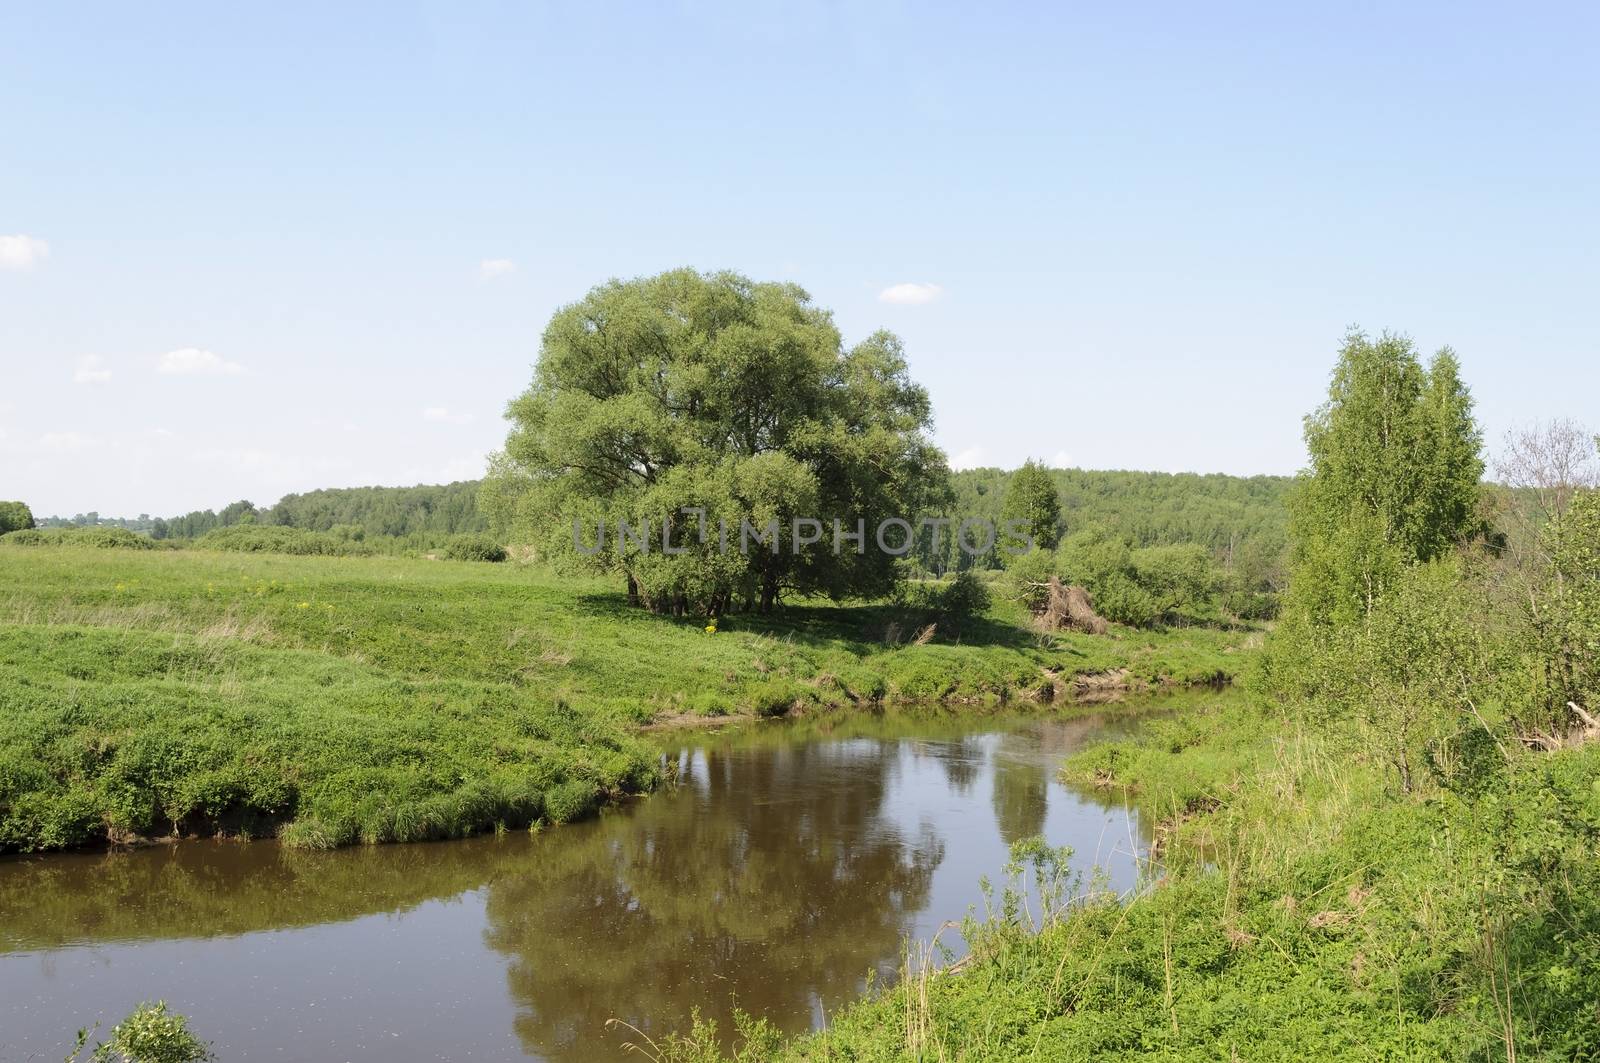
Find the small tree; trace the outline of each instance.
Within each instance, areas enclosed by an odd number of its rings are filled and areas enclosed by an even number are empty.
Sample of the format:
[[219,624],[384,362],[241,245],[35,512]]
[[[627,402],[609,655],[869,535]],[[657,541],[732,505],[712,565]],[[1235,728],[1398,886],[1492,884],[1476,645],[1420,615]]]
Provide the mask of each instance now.
[[35,521],[32,513],[28,506],[20,501],[0,501],[0,534],[16,530],[23,530],[35,527]]
[[1060,504],[1058,490],[1049,472],[1040,464],[1030,459],[1010,477],[1006,486],[1001,516],[1004,522],[1017,522],[1026,529],[1037,549],[1053,550],[1060,539]]

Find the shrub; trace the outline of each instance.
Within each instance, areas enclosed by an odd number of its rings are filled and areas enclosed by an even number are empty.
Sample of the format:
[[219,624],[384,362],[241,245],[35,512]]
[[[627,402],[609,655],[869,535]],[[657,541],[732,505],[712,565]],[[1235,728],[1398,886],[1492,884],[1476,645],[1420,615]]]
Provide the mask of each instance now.
[[508,555],[505,548],[489,536],[478,534],[462,534],[453,537],[445,546],[445,555],[449,560],[466,561],[489,562],[497,563],[505,561]]
[[195,542],[196,548],[238,552],[261,552],[297,555],[364,556],[374,552],[363,543],[338,538],[331,534],[290,527],[249,524],[237,524],[208,531]]
[[1032,612],[1037,613],[1044,609],[1048,599],[1048,580],[1059,573],[1055,551],[1037,549],[1012,558],[1005,571],[1004,584],[1006,596],[1020,602]]
[[1160,619],[1161,611],[1155,599],[1131,579],[1118,573],[1097,581],[1093,592],[1093,599],[1096,611],[1112,622],[1136,627],[1150,626]]
[[1234,616],[1241,620],[1250,621],[1267,621],[1276,619],[1279,613],[1279,599],[1277,594],[1267,591],[1253,591],[1235,590],[1227,594],[1223,600],[1223,607]]
[[148,537],[120,527],[61,527],[24,529],[6,533],[0,540],[8,544],[36,546],[74,545],[104,548],[155,549],[156,543]]
[[956,575],[937,595],[936,606],[940,622],[956,626],[987,611],[991,604],[990,592],[972,571],[965,571]]
[[[95,1063],[196,1063],[214,1058],[208,1046],[189,1031],[186,1017],[168,1011],[165,1002],[142,1003],[112,1029],[109,1040],[97,1046],[90,1058]],[[77,1060],[88,1040],[88,1030],[81,1030],[78,1035],[76,1049],[67,1059],[67,1063]]]

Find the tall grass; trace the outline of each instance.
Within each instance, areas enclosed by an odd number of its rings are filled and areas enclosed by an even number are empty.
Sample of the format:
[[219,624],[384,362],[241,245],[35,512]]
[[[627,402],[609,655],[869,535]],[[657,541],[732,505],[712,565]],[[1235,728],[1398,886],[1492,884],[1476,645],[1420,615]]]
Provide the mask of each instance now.
[[[1305,1060],[1309,1059],[1576,1060],[1600,1055],[1595,999],[1600,998],[1600,754],[1593,747],[1516,757],[1494,787],[1466,796],[1438,786],[1402,796],[1390,783],[1386,765],[1336,728],[1290,726],[1275,715],[1235,710],[1201,711],[1150,723],[1133,743],[1085,750],[1065,766],[1073,780],[1121,790],[1163,823],[1163,842],[1147,886],[1121,901],[1088,889],[1047,918],[1030,917],[1014,902],[992,907],[966,933],[974,948],[965,962],[940,970],[908,963],[899,983],[830,1018],[827,1031],[770,1048],[765,1058],[793,1060]],[[718,1059],[702,1038],[686,1037],[683,1059]]]

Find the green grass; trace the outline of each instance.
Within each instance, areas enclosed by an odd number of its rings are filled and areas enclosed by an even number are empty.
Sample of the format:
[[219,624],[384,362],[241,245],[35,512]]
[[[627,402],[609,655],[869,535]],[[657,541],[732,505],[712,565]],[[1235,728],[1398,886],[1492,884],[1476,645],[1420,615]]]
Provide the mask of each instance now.
[[[831,1018],[827,1032],[785,1043],[760,1023],[743,1030],[747,1058],[823,1061],[922,1060],[1570,1060],[1600,1057],[1600,861],[1600,750],[1591,746],[1553,754],[1518,752],[1486,788],[1464,795],[1434,785],[1405,796],[1394,790],[1386,764],[1368,757],[1340,726],[1311,727],[1237,706],[1154,719],[1132,742],[1090,748],[1067,761],[1071,781],[1123,790],[1159,823],[1160,855],[1153,880],[1134,898],[1090,897],[1046,925],[1002,912],[966,932],[974,953],[956,974],[912,975]],[[666,1061],[719,1060],[727,1047],[704,1025],[663,1052]]]
[[387,557],[362,558],[0,545],[0,849],[44,849],[150,834],[274,831],[300,846],[437,838],[582,815],[608,796],[653,786],[653,759],[633,733],[640,724],[687,715],[768,715],[871,702],[949,700],[984,706],[1065,696],[1077,675],[1127,667],[1129,682],[1197,682],[1228,674],[1257,634],[1197,628],[1157,634],[1121,630],[1115,639],[1072,635],[1042,642],[1004,607],[965,627],[961,643],[886,644],[885,633],[906,619],[887,606],[790,608],[771,618],[726,617],[719,632],[629,607],[613,585],[559,578],[530,567]]

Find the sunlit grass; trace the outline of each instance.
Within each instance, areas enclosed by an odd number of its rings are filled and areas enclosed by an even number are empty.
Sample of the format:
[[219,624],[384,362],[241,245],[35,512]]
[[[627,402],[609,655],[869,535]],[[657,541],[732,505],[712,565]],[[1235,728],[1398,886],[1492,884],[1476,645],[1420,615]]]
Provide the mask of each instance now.
[[533,567],[386,557],[353,557],[0,546],[0,848],[37,848],[164,833],[285,831],[286,840],[307,846],[443,837],[580,815],[611,793],[651,786],[650,760],[630,735],[637,725],[684,715],[765,716],[889,702],[944,700],[979,707],[1070,698],[1078,675],[1128,668],[1128,681],[1202,681],[1231,670],[1249,633],[1195,628],[1176,632],[1040,638],[1004,603],[962,632],[962,640],[912,644],[889,636],[904,619],[890,606],[805,603],[767,617],[667,618],[630,607],[613,584],[563,578]]

